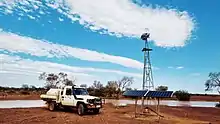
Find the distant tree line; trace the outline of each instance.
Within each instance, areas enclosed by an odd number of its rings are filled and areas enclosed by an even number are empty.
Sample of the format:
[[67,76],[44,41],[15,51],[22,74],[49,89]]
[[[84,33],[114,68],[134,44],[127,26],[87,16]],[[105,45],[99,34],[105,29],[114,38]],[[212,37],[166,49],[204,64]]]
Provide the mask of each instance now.
[[[67,85],[73,86],[76,82],[76,78],[70,79],[66,73],[61,72],[56,74],[57,73],[50,73],[42,72],[38,77],[39,80],[41,80],[45,81],[44,86],[40,88],[38,88],[32,85],[23,84],[20,88],[6,87],[0,87],[0,96],[2,92],[3,93],[10,95],[11,94],[21,94],[26,95],[33,94],[39,94],[46,93],[47,90],[51,88],[61,88]],[[105,86],[99,81],[95,80],[92,85],[88,87],[86,84],[82,84],[79,86],[87,88],[88,91],[90,95],[99,96],[103,97],[116,98],[118,99],[125,90],[131,90],[130,85],[134,82],[133,77],[129,77],[125,76],[120,79],[121,80],[113,81],[108,81],[106,85]]]
[[[125,76],[123,78],[117,81],[108,81],[106,86],[105,86],[99,81],[95,80],[91,87],[87,87],[87,85],[86,84],[82,84],[79,86],[83,87],[87,88],[87,89],[91,96],[92,95],[106,97],[110,97],[119,98],[123,92],[123,91],[128,90],[129,90],[130,85],[134,82],[133,77],[129,77]],[[61,88],[67,85],[71,85],[75,84],[76,80],[76,78],[72,79],[70,79],[66,73],[61,72],[57,74],[53,73],[48,73],[44,72],[38,76],[39,80],[44,80],[45,82],[45,86],[43,87],[47,89],[52,88]]]
[[133,82],[133,77],[126,77],[126,76],[121,79],[117,81],[108,81],[106,85],[105,86],[99,81],[94,81],[93,85],[87,88],[87,89],[90,94],[91,95],[104,97],[113,98],[119,99],[119,98],[122,94],[123,92],[127,90],[131,90],[130,86]]
[[25,95],[30,95],[34,94],[38,95],[46,92],[47,91],[46,89],[42,87],[38,87],[38,88],[32,85],[23,84],[20,88],[10,87],[1,87],[0,85],[0,95],[12,95],[16,94],[20,95],[18,94]]

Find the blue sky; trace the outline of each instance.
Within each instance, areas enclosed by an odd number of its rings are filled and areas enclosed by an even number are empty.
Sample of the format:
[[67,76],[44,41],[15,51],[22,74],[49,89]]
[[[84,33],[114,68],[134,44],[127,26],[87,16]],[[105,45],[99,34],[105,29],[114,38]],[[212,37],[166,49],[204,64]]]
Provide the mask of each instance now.
[[219,50],[220,44],[218,36],[220,33],[220,16],[218,16],[220,3],[218,0],[206,1],[174,0],[135,0],[131,1],[127,0],[108,0],[104,1],[100,0],[95,0],[92,4],[85,0],[53,0],[44,0],[41,2],[33,0],[23,0],[18,2],[17,0],[4,0],[0,2],[0,46],[1,61],[0,85],[5,86],[13,86],[18,87],[25,83],[31,85],[42,86],[44,82],[36,80],[39,73],[43,71],[50,72],[56,72],[63,71],[69,74],[71,78],[75,77],[78,84],[85,83],[89,85],[95,80],[100,80],[104,85],[109,80],[118,80],[124,76],[131,76],[135,78],[132,88],[141,88],[142,81],[143,54],[141,51],[144,43],[140,38],[141,33],[145,32],[147,27],[151,34],[150,45],[153,49],[151,56],[153,71],[154,82],[155,86],[162,85],[167,85],[170,90],[185,90],[195,93],[205,93],[204,88],[204,83],[208,76],[209,72],[220,71],[220,54]]

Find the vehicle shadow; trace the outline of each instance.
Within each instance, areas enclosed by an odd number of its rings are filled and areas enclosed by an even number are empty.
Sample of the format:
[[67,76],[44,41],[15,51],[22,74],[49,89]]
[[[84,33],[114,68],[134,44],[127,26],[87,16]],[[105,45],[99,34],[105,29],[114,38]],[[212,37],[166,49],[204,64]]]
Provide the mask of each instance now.
[[[43,110],[51,112],[58,112],[69,113],[73,113],[77,115],[78,115],[77,112],[77,108],[57,108],[53,111],[48,110],[48,108],[46,107],[42,107]],[[91,115],[98,115],[102,114],[101,110],[100,113],[94,113],[91,109],[90,111],[86,111],[84,115],[82,116]]]

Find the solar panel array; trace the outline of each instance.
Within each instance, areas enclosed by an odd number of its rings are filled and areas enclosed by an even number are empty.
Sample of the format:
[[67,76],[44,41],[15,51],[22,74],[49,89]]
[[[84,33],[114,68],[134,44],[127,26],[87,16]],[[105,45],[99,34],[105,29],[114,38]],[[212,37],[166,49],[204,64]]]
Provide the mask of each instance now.
[[150,91],[144,96],[147,97],[160,98],[167,98],[172,97],[173,93],[173,91]]
[[144,96],[147,92],[147,90],[127,90],[129,91],[125,91],[123,94],[123,96],[132,97],[144,97]]
[[173,91],[155,91],[141,90],[127,90],[129,91],[125,91],[123,94],[123,96],[132,97],[145,97],[160,98],[167,98],[172,97],[173,93]]

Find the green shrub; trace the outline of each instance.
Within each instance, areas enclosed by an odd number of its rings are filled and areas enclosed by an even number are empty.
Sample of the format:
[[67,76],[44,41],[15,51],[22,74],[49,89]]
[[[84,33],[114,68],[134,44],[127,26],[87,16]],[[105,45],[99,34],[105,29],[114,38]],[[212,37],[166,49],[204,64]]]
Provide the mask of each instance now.
[[190,93],[187,93],[189,92],[182,90],[178,90],[180,91],[176,91],[174,94],[178,100],[183,101],[189,101],[190,99]]

